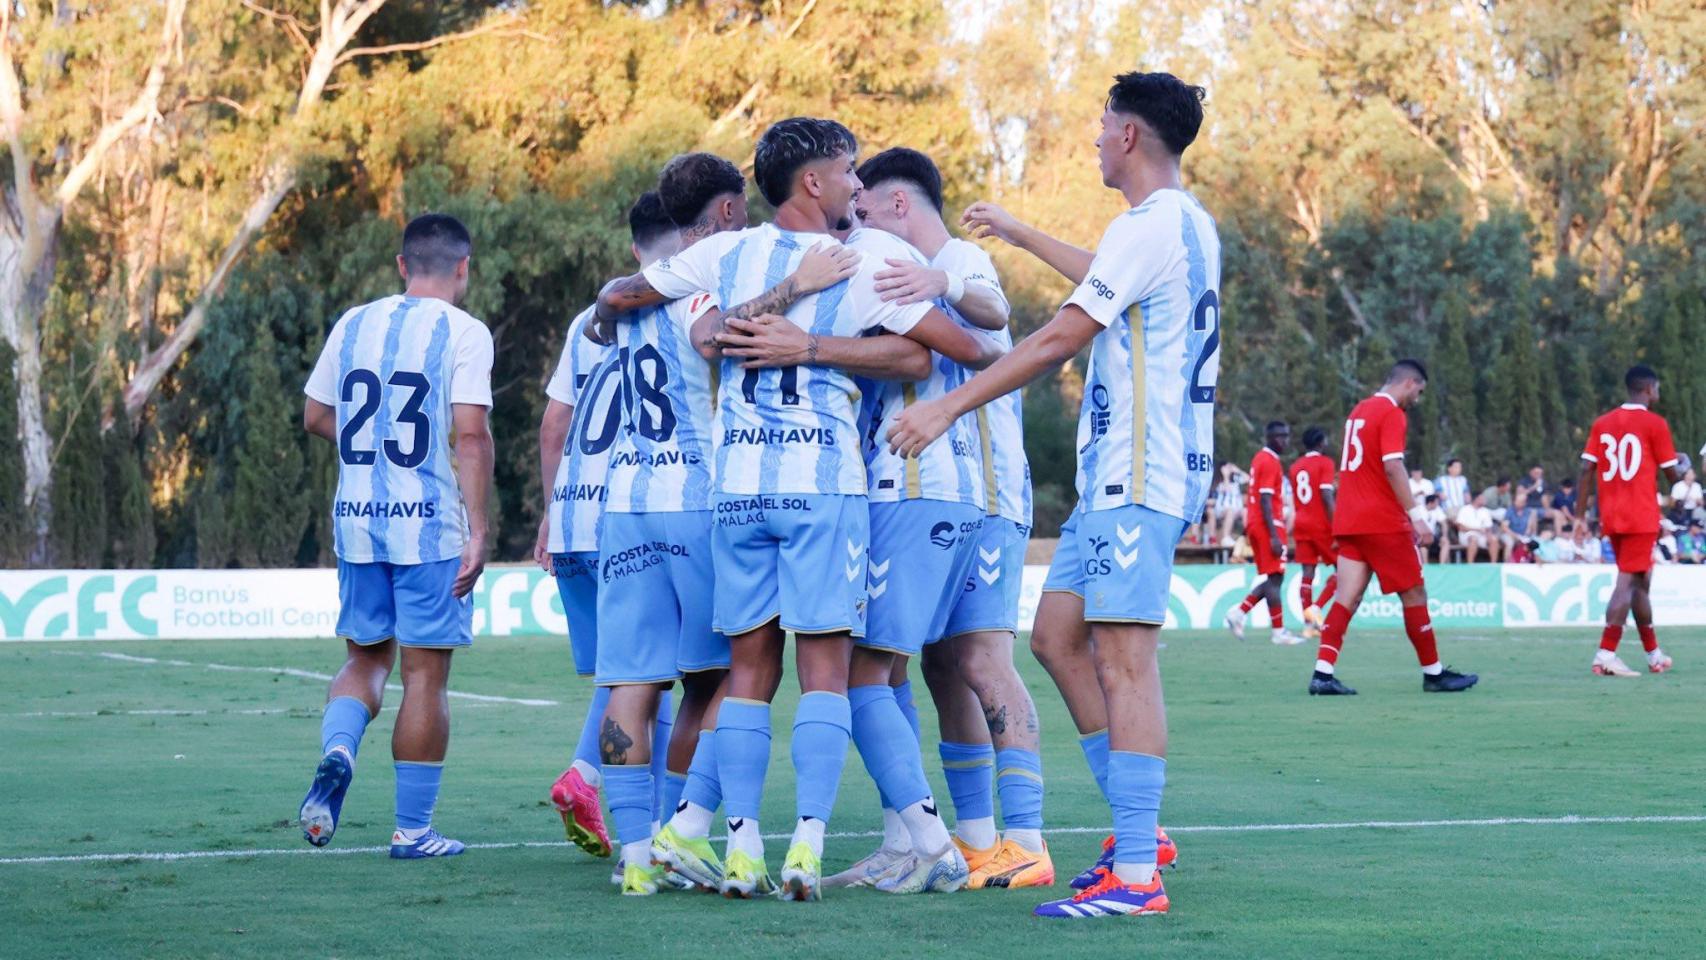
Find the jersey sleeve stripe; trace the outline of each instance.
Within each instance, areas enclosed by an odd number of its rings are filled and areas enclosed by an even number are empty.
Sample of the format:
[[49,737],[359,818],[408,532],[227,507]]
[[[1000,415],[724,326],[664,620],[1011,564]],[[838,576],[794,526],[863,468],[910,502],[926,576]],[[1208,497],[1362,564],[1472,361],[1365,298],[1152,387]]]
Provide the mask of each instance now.
[[[920,468],[920,457],[907,457],[905,461],[905,475],[906,495],[907,499],[919,499],[922,495],[922,488]],[[917,404],[917,388],[915,383],[907,383],[902,386],[903,403],[908,410]]]
[[1585,452],[1581,454],[1581,458],[1585,461],[1596,463],[1598,462],[1597,456]]
[[1395,452],[1384,455],[1382,461],[1402,460],[1405,455],[1403,452]]
[[1679,462],[1678,458],[1674,458],[1659,464],[1659,468],[1668,468],[1674,466]]

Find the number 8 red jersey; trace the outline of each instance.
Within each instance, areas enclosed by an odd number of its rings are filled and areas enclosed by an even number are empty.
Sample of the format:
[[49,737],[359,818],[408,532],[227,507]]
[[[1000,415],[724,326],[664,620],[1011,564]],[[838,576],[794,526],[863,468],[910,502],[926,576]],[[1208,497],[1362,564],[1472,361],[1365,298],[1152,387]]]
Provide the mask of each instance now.
[[1411,522],[1397,499],[1385,473],[1386,461],[1404,458],[1407,432],[1407,415],[1392,397],[1382,391],[1357,404],[1346,420],[1340,461],[1333,531],[1336,536],[1378,533],[1411,532]]
[[1630,403],[1602,415],[1592,424],[1581,458],[1597,466],[1600,517],[1602,529],[1608,534],[1659,533],[1660,513],[1657,503],[1657,477],[1659,469],[1674,465],[1677,457],[1668,422],[1642,405]]

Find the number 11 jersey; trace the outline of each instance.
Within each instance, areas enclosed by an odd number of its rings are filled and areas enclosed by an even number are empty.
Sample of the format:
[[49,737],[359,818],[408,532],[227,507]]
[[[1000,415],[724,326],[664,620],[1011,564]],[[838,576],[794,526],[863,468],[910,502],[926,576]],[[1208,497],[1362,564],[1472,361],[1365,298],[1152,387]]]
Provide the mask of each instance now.
[[336,409],[339,479],[333,510],[336,556],[349,563],[426,564],[459,557],[466,541],[466,515],[451,455],[452,403],[491,406],[490,372],[493,359],[492,337],[483,323],[443,300],[395,295],[350,310],[334,325],[304,390],[307,397]]

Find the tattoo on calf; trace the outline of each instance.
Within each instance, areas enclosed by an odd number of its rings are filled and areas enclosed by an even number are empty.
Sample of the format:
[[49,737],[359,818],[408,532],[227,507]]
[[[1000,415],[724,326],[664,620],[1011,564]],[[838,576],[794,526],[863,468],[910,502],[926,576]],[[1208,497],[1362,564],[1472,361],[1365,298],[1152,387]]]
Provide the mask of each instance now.
[[991,734],[997,736],[1005,733],[1007,726],[1007,709],[1004,705],[999,707],[984,707],[984,714],[987,726]]
[[603,723],[600,736],[600,749],[602,762],[620,765],[627,763],[627,751],[633,746],[634,741],[613,718],[606,718]]

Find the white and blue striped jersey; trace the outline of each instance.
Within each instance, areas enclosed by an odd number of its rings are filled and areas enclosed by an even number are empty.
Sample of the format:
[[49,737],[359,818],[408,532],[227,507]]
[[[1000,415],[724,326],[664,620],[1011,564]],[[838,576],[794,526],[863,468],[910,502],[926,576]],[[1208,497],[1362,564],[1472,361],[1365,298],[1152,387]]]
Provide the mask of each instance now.
[[1079,459],[1077,484],[1083,508],[1095,511],[1134,503],[1189,522],[1200,519],[1212,481],[1214,404],[1220,357],[1220,246],[1214,220],[1192,196],[1178,189],[1162,189],[1115,219],[1105,231],[1085,279],[1068,299],[1105,327],[1094,340],[1078,428]]
[[[986,488],[976,414],[962,416],[940,437],[912,459],[891,453],[887,439],[891,425],[909,405],[939,398],[969,379],[972,373],[958,363],[934,353],[929,377],[917,382],[858,380],[864,395],[860,418],[865,440],[863,453],[868,475],[870,501],[879,502],[919,499],[986,505]],[[846,244],[882,264],[886,258],[909,259],[924,266],[928,262],[918,250],[897,236],[868,228],[853,231]],[[959,321],[958,315],[942,300],[933,304]]]
[[467,539],[467,518],[451,454],[452,404],[491,406],[492,337],[483,323],[443,300],[396,295],[351,309],[334,324],[304,390],[307,396],[336,410],[340,477],[332,510],[337,557],[351,563],[424,564],[459,558]]
[[[998,515],[1028,529],[1033,521],[1032,484],[1024,443],[1021,391],[1015,391],[991,402],[975,412],[984,478],[986,513]],[[931,261],[930,266],[961,277],[967,287],[982,286],[1006,300],[996,269],[989,255],[978,244],[951,237]],[[1012,345],[1010,330],[1005,327],[996,331],[981,330],[951,311],[969,329],[977,329],[1009,349]]]
[[663,513],[711,510],[713,438],[713,399],[710,367],[691,341],[692,323],[717,304],[710,294],[700,293],[646,310],[617,324],[617,362],[622,371],[623,427],[610,454],[606,511],[624,513]]
[[606,506],[608,462],[622,429],[622,379],[615,348],[598,344],[585,336],[585,328],[593,320],[594,310],[588,307],[571,322],[560,360],[545,390],[548,398],[575,408],[548,504],[548,551],[554,554],[597,551],[598,524]]
[[[850,375],[823,365],[744,371],[735,359],[721,361],[713,477],[715,492],[733,494],[783,493],[865,495],[866,478],[856,414],[858,392]],[[791,232],[766,224],[745,230],[712,234],[681,253],[648,266],[644,275],[653,288],[668,297],[683,298],[707,290],[725,307],[752,299],[788,277],[810,247],[836,241],[826,234]],[[929,304],[901,305],[883,302],[875,290],[875,274],[884,268],[883,257],[866,253],[853,277],[802,299],[786,312],[787,320],[818,335],[855,336],[880,328],[904,335],[931,309]],[[891,255],[904,255],[904,247],[896,246]]]

